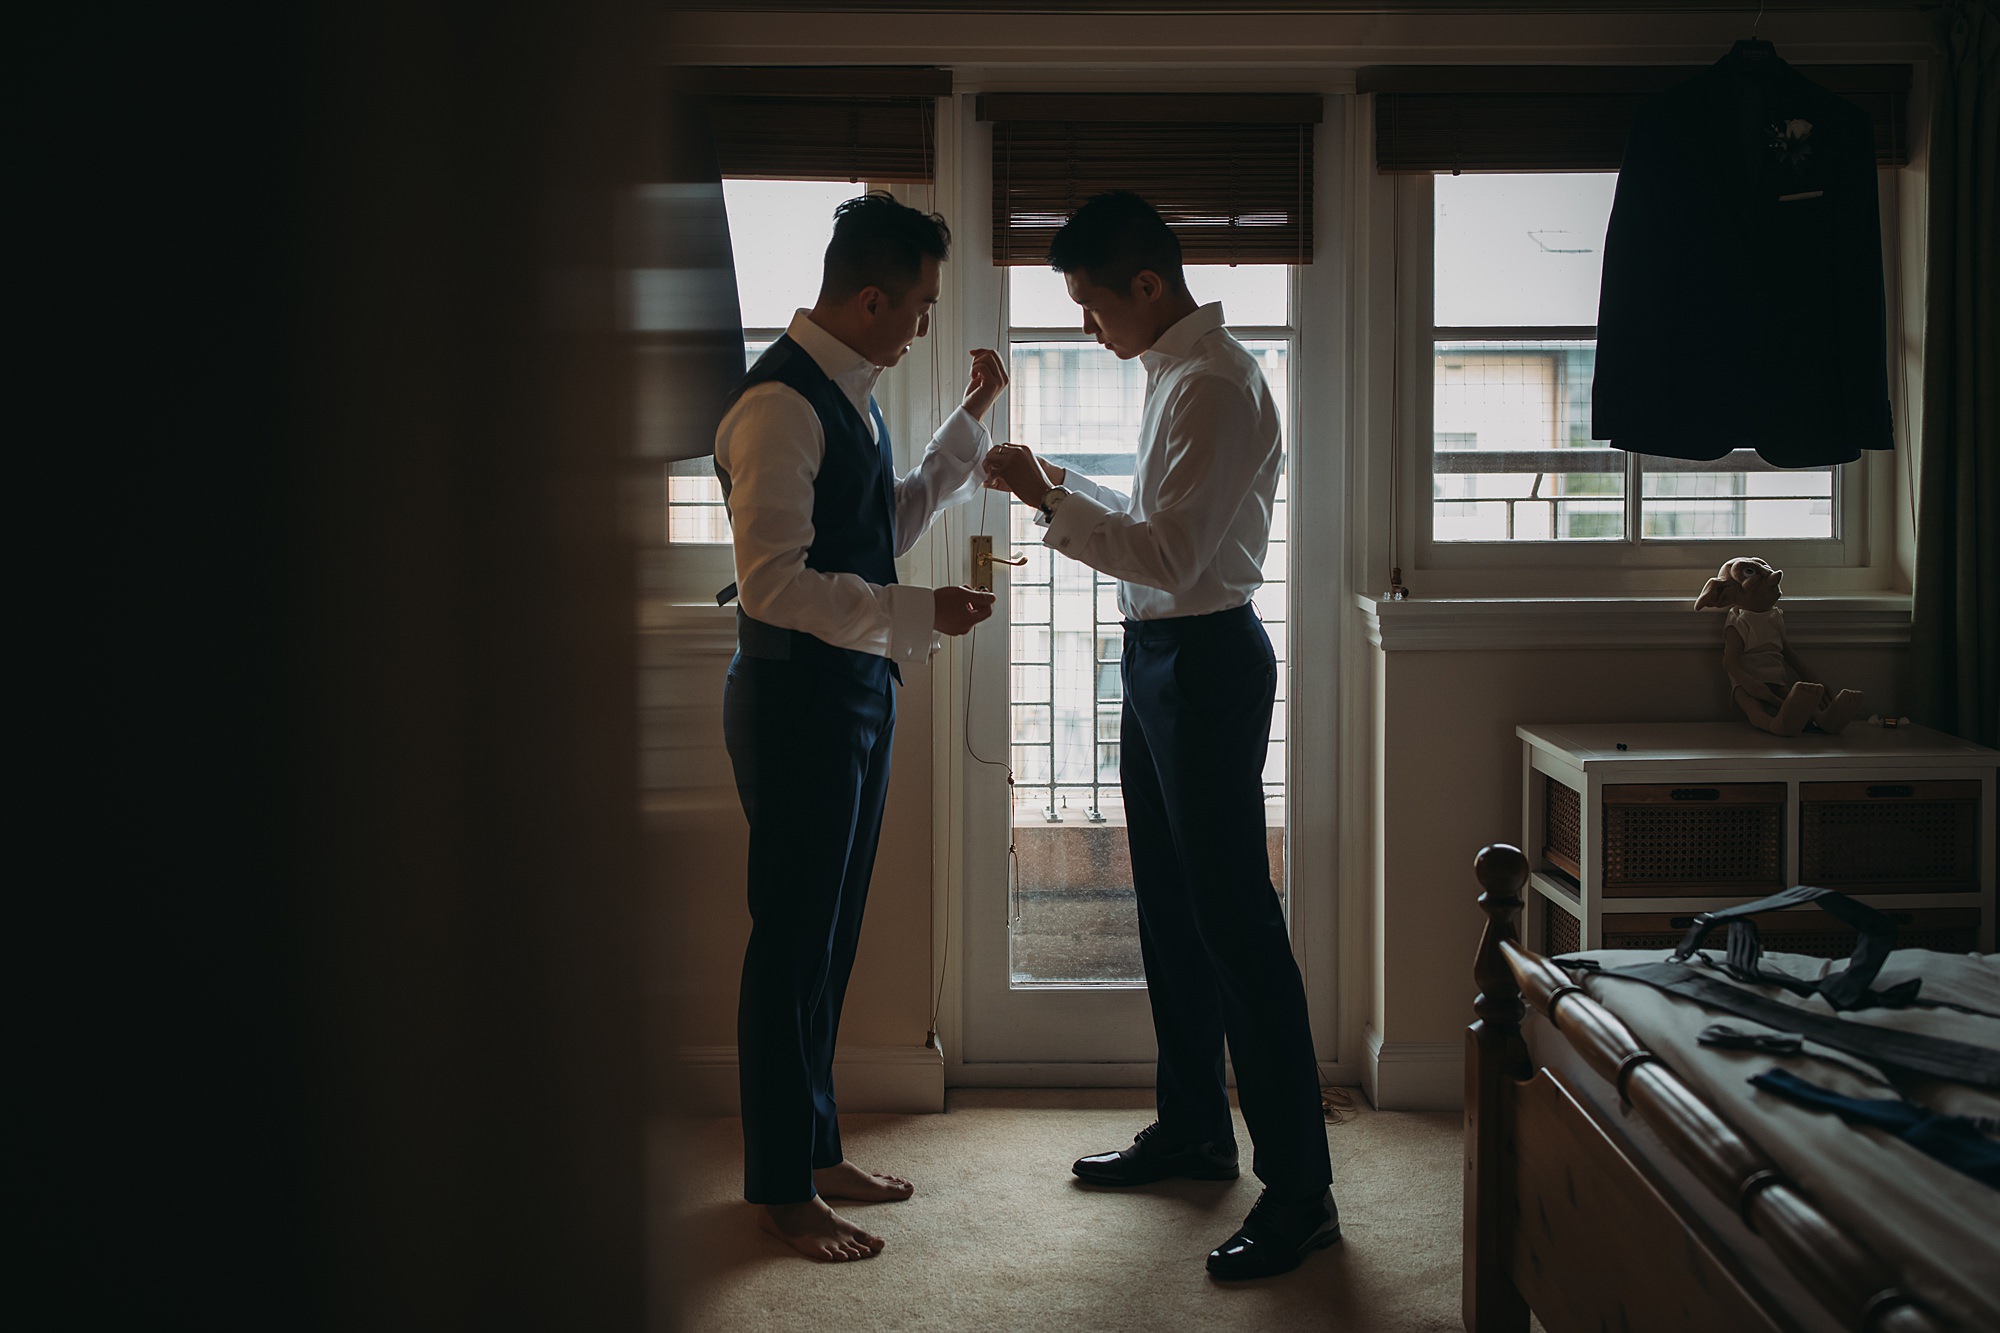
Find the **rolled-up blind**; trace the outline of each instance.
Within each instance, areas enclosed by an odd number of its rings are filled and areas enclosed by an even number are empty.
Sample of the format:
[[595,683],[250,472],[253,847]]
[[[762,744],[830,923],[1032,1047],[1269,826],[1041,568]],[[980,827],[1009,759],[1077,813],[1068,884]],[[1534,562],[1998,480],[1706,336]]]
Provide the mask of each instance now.
[[1045,264],[1051,238],[1076,208],[1098,193],[1123,188],[1148,200],[1175,230],[1190,263],[1306,263],[1313,258],[1313,127],[1323,119],[1323,101],[1319,94],[995,94],[980,96],[978,116],[993,123],[993,254],[998,265]]
[[[1705,66],[1545,67],[1391,66],[1362,69],[1357,76],[1357,91],[1374,94],[1377,170],[1392,173],[1578,171],[1616,171],[1638,102],[1697,75]],[[1903,165],[1909,160],[1906,107],[1912,77],[1908,65],[1798,66],[1798,73],[1862,107],[1874,123],[1878,165]]]
[[803,68],[716,68],[686,71],[705,96],[721,175],[731,178],[929,183],[935,176],[935,99],[950,94],[950,72],[922,68]]

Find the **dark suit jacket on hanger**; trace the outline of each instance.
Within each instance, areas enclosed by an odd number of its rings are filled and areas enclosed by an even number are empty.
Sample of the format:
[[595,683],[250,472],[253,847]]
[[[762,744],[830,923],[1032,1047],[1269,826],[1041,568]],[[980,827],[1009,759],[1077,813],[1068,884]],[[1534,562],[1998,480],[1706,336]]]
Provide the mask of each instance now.
[[1885,303],[1872,124],[1864,111],[1803,77],[1775,56],[1732,56],[1640,106],[1625,152],[1605,245],[1593,401],[1593,436],[1633,452],[1706,461],[1747,446],[1780,467],[1804,467],[1852,461],[1864,449],[1892,448],[1885,342]]

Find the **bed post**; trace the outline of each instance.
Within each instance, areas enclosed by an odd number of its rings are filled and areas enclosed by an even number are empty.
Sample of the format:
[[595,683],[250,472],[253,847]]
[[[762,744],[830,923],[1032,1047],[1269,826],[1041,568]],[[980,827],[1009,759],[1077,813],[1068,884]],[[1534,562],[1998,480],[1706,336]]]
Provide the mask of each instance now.
[[1513,1082],[1526,1065],[1521,1025],[1524,1009],[1520,991],[1501,949],[1502,940],[1518,943],[1518,921],[1528,870],[1524,853],[1509,844],[1485,846],[1475,858],[1475,874],[1484,890],[1478,900],[1487,917],[1473,968],[1480,991],[1474,1003],[1477,1020],[1468,1027],[1465,1050],[1462,1319],[1468,1333],[1520,1333],[1527,1328],[1528,1307],[1508,1272],[1508,1234],[1515,1208],[1505,1158],[1510,1149],[1508,1105]]

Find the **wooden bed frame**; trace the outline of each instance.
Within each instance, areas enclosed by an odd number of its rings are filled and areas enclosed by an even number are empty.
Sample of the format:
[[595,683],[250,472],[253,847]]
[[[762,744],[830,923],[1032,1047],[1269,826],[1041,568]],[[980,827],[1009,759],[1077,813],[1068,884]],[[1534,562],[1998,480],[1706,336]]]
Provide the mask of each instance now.
[[[1480,991],[1466,1041],[1462,1315],[1469,1333],[1520,1333],[1532,1309],[1549,1333],[1613,1330],[1708,1333],[1833,1327],[1884,1333],[1941,1333],[1951,1327],[1901,1289],[1888,1265],[1834,1223],[1756,1147],[1729,1126],[1618,1021],[1547,960],[1521,945],[1517,928],[1530,868],[1521,850],[1500,843],[1481,850],[1475,862],[1486,923],[1473,969]],[[1803,1309],[1795,1288],[1788,1299],[1761,1281],[1741,1253],[1745,1238],[1723,1241],[1684,1188],[1689,1176],[1730,1211],[1824,1309]],[[1532,1060],[1523,1030],[1524,999],[1604,1086],[1594,1094],[1576,1076]],[[1624,1121],[1637,1118],[1655,1143],[1643,1145]],[[1663,1147],[1680,1166],[1668,1172],[1654,1158]],[[1605,1113],[1609,1090],[1615,1090],[1619,1113]]]

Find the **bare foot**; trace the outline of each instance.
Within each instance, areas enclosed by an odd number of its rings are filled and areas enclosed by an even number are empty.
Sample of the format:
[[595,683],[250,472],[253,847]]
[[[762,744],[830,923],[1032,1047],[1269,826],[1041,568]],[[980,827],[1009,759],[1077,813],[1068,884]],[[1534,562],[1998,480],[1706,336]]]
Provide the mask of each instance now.
[[1843,689],[1828,699],[1823,708],[1812,718],[1815,725],[1828,734],[1837,734],[1857,716],[1862,698],[1860,691],[1850,689]]
[[897,1177],[866,1172],[845,1160],[835,1166],[817,1169],[813,1173],[814,1187],[821,1196],[868,1202],[893,1202],[909,1199],[915,1190],[912,1183]]
[[1788,737],[1800,735],[1807,721],[1822,707],[1825,690],[1818,683],[1800,682],[1794,684],[1772,720],[1771,731],[1775,734]]
[[870,1258],[880,1253],[885,1246],[884,1240],[856,1226],[832,1210],[822,1199],[815,1198],[800,1203],[756,1206],[757,1224],[762,1230],[786,1243],[806,1257],[823,1262],[842,1262]]

